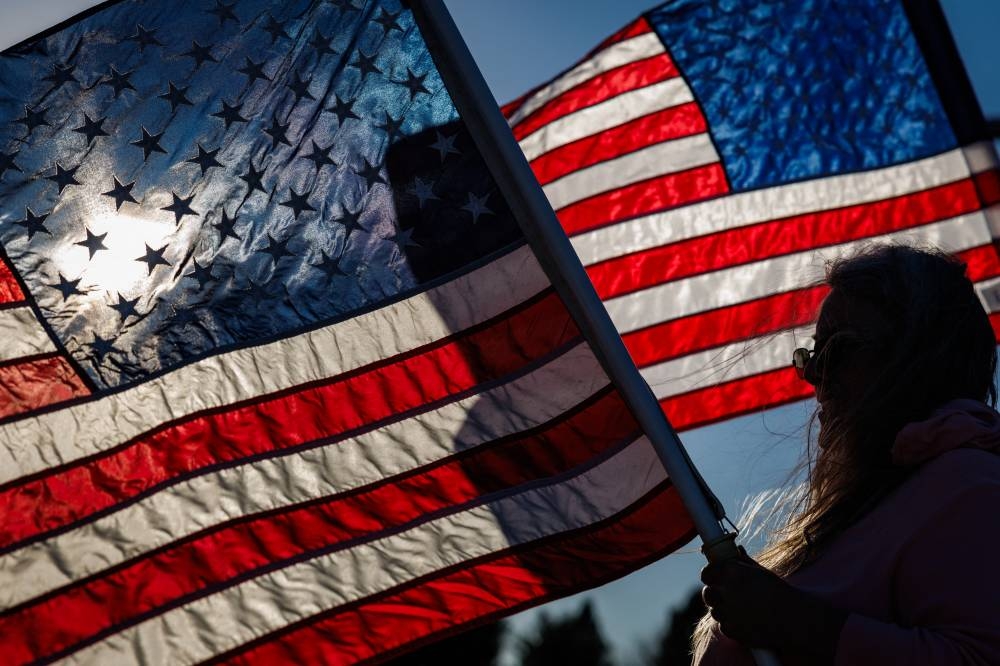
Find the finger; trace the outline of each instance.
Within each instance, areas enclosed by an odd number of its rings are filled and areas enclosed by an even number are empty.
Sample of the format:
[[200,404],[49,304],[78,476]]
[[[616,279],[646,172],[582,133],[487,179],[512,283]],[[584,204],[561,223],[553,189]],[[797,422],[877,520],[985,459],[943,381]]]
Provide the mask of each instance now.
[[722,563],[710,563],[701,570],[701,581],[708,586],[716,585],[722,582],[723,574],[722,567]]
[[726,560],[726,561],[710,563],[702,569],[701,578],[702,582],[709,586],[718,585],[724,585],[730,582],[739,575],[741,564],[736,560]]

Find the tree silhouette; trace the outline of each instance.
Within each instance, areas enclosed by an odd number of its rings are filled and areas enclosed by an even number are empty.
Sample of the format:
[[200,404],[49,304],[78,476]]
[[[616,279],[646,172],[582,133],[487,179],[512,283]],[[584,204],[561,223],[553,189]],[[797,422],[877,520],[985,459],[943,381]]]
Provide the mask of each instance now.
[[674,609],[670,614],[659,642],[648,662],[648,666],[689,666],[691,662],[691,638],[696,625],[706,610],[701,597],[701,589],[696,589],[690,597],[686,605]]
[[590,602],[586,601],[577,614],[553,620],[542,612],[539,620],[536,637],[522,640],[520,648],[522,666],[550,666],[554,664],[572,664],[576,666],[613,666],[609,648],[596,623]]
[[393,666],[496,666],[502,641],[506,628],[503,622],[497,622],[478,627],[435,642],[387,662]]

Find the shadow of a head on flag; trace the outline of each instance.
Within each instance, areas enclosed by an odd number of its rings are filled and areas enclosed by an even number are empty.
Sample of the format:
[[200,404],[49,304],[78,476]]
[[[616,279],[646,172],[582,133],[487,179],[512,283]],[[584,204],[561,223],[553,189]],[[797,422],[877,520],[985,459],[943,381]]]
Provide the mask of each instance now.
[[386,153],[386,167],[398,225],[393,238],[409,270],[419,284],[441,279],[458,270],[477,263],[485,263],[495,254],[505,252],[524,242],[520,229],[461,121],[453,122],[396,139]]
[[[639,550],[651,559],[671,549],[682,535],[652,528],[651,514],[672,510],[673,494],[664,494],[648,446],[639,444],[640,430],[545,275],[473,141],[459,121],[396,139],[387,152],[386,167],[398,224],[393,234],[401,257],[420,285],[430,299],[447,333],[423,351],[422,376],[413,377],[412,390],[442,395],[412,415],[407,437],[397,442],[406,456],[418,459],[433,449],[435,460],[397,483],[412,490],[406,500],[419,505],[424,516],[448,524],[453,518],[455,548],[475,549],[461,553],[442,544],[441,555],[469,561],[426,585],[426,592],[448,602],[453,624],[493,617],[622,575],[633,568]],[[645,469],[648,480],[624,487],[619,482]],[[457,538],[463,531],[477,534],[473,541]]]

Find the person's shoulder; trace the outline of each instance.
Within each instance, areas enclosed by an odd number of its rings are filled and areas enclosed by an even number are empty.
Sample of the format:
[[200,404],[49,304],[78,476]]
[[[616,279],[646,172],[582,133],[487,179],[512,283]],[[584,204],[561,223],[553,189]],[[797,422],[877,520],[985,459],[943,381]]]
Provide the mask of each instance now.
[[958,487],[968,487],[980,482],[989,485],[1000,483],[1000,453],[974,448],[957,448],[941,454],[923,464],[914,476],[930,481],[955,482]]
[[[909,527],[900,545],[901,561],[924,563],[928,567],[951,566],[961,566],[971,549],[993,553],[1000,547],[1000,534],[989,528],[995,521],[1000,508],[1000,454],[983,450],[967,448],[948,451],[925,463],[913,478],[903,504]],[[965,544],[964,548],[954,548],[958,543]]]
[[1000,510],[1000,454],[973,448],[960,448],[946,452],[923,464],[906,485],[912,506],[921,505],[925,507],[923,523],[957,519],[963,515],[978,520],[983,511],[989,514]]
[[897,492],[890,502],[893,512],[901,513],[907,517],[906,521],[915,532],[923,525],[961,511],[963,507],[979,503],[994,504],[1000,501],[1000,454],[973,448],[957,448],[941,454],[921,465]]

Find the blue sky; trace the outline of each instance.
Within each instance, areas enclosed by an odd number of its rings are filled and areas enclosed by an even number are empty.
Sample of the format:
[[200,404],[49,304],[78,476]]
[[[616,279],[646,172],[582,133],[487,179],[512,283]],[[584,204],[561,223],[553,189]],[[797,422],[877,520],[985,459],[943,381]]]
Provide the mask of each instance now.
[[[569,66],[610,33],[653,5],[642,0],[578,0],[572,4],[557,0],[445,0],[498,101],[505,102]],[[683,438],[695,462],[734,518],[740,514],[742,503],[762,490],[782,484],[799,456],[811,403],[804,402],[685,434]],[[637,646],[663,625],[668,610],[686,598],[687,594],[698,586],[697,577],[703,561],[695,543],[683,551],[630,576],[587,594],[595,601],[600,621],[624,660],[635,656]],[[1000,4],[994,0],[945,0],[941,1],[986,115],[1000,116],[1000,68],[996,67],[996,36],[1000,21]],[[4,0],[4,20],[0,26],[0,45],[11,45],[95,3],[91,0]],[[576,607],[580,599],[573,598],[545,606],[553,613]],[[533,623],[537,610],[515,617],[514,626],[522,631]]]

